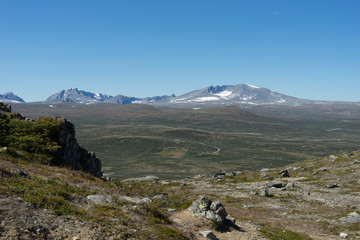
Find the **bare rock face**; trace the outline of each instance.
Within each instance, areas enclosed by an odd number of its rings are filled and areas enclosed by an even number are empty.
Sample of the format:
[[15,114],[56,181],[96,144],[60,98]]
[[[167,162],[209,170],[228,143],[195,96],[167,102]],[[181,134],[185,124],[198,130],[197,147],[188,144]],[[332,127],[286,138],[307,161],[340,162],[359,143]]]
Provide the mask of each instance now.
[[67,120],[63,118],[63,122],[60,127],[60,131],[59,138],[58,142],[61,147],[58,151],[62,163],[70,167],[75,170],[82,170],[91,174],[97,177],[102,177],[101,166],[101,160],[96,157],[95,153],[90,153],[85,149],[79,146],[75,137],[75,129],[73,124]]

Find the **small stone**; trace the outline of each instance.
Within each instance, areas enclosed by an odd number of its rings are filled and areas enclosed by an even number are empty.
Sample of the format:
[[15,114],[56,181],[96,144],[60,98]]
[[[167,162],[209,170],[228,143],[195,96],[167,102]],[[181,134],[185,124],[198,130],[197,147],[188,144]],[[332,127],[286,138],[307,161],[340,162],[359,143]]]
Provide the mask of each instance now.
[[338,186],[336,183],[330,182],[324,185],[326,186],[324,187],[329,188],[337,188]]
[[146,197],[145,197],[141,199],[142,202],[147,203],[151,203],[152,201],[152,200]]
[[282,188],[286,186],[286,184],[282,182],[271,182],[271,181],[267,183],[267,186],[271,188],[271,187],[278,188]]
[[289,173],[287,169],[283,169],[285,170],[281,170],[281,171],[277,173],[281,175],[281,177],[290,177]]
[[258,193],[259,192],[255,189],[254,189],[250,191],[250,195],[257,195]]
[[21,171],[23,170],[18,169],[10,171],[14,174],[15,174],[20,177],[27,177],[28,175],[28,173]]
[[156,195],[152,198],[155,200],[164,200],[168,198],[168,193],[162,193],[158,195]]
[[360,164],[360,160],[357,159],[353,161],[353,164]]
[[17,172],[18,176],[25,177],[29,176],[27,175],[29,174],[20,170],[17,170]]
[[167,211],[169,212],[173,212],[177,210],[173,208],[172,208],[168,208]]
[[236,173],[234,172],[228,172],[224,175],[232,177],[230,176],[236,176]]
[[343,238],[347,238],[348,236],[348,234],[344,233],[340,233],[339,236]]
[[218,171],[218,173],[217,171],[213,177],[214,178],[218,178],[219,176],[223,176],[227,173],[224,171]]
[[263,168],[259,171],[262,172],[267,172],[271,170],[267,168]]
[[265,189],[261,189],[260,192],[260,196],[266,197],[270,197],[269,190],[268,188],[263,188]]
[[243,208],[251,208],[255,207],[255,205],[243,205]]
[[7,151],[8,148],[6,147],[4,147],[0,149],[0,152],[2,152],[5,151],[3,152]]
[[155,176],[148,176],[144,177],[134,178],[130,178],[123,180],[122,181],[122,182],[126,182],[133,181],[137,182],[142,181],[155,181],[159,180],[159,177]]
[[214,233],[210,230],[206,231],[201,232],[201,235],[206,238],[214,240],[217,240],[218,239]]

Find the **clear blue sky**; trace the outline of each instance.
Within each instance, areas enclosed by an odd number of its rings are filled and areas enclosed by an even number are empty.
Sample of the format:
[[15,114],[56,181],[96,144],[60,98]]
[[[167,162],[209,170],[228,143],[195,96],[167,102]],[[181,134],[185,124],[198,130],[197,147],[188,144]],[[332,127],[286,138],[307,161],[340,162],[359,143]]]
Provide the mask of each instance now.
[[128,96],[141,97],[170,94],[180,95],[189,91],[209,86],[246,83],[268,88],[278,92],[301,98],[333,100],[360,101],[360,0],[233,0],[95,0],[0,0],[0,93],[11,91],[30,102],[44,100],[50,95],[63,89],[74,87],[84,90],[112,95],[123,94]]

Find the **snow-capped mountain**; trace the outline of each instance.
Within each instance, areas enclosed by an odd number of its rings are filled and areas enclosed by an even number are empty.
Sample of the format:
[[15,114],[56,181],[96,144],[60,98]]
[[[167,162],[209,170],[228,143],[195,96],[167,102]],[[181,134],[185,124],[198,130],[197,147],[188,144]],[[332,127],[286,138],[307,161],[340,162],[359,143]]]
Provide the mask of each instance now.
[[20,97],[11,92],[7,92],[9,93],[0,94],[0,102],[11,103],[24,103],[25,101]]
[[[212,86],[205,88],[193,91],[168,100],[168,104],[173,105],[210,105],[233,104],[251,104],[260,105],[264,104],[291,105],[298,105],[304,103],[308,103],[312,101],[308,100],[300,99],[275,92],[268,89],[247,84],[241,84],[239,85],[234,85]],[[164,104],[164,102],[158,102]]]
[[59,91],[59,92],[52,95],[46,99],[46,102],[56,103],[65,102],[72,102],[84,104],[98,103],[103,102],[107,99],[112,98],[111,96],[106,95],[99,93],[94,93],[88,92],[74,88],[68,88],[70,89]]
[[164,100],[175,97],[174,95],[168,96],[167,95],[163,96],[150,97],[146,98],[142,98],[130,97],[122,95],[112,96],[104,94],[87,92],[76,88],[72,88],[60,91],[54,94],[47,98],[45,102],[52,103],[71,102],[83,104],[105,103],[122,104],[129,104],[133,103],[142,104],[147,104],[155,102]]

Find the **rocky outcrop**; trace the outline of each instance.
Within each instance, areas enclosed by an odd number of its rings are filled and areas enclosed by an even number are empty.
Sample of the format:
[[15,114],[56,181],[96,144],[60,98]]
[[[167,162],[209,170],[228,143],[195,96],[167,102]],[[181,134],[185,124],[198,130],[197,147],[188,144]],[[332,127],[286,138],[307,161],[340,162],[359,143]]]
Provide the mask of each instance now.
[[95,153],[89,152],[85,148],[80,147],[75,137],[75,128],[73,124],[66,119],[62,119],[63,123],[60,126],[60,130],[58,142],[61,147],[58,151],[62,164],[69,166],[75,170],[82,170],[91,174],[97,177],[102,177],[101,166],[101,160],[96,157]]
[[[56,151],[53,156],[55,161],[51,162],[55,164],[65,165],[70,167],[75,170],[81,170],[89,173],[97,177],[102,177],[101,164],[101,160],[93,153],[89,152],[85,149],[80,146],[79,145],[75,137],[75,128],[73,124],[67,120],[63,118],[57,117],[52,117],[53,121],[59,122],[57,134],[52,133],[48,136],[51,140],[51,142],[55,142],[59,147]],[[14,119],[22,120],[30,122],[34,122],[37,120],[25,118],[22,114],[17,113],[11,113],[11,106],[0,102],[0,118],[9,120]],[[24,134],[31,138],[34,132],[24,133]],[[4,145],[6,148],[2,148],[1,151],[7,150],[6,140]]]
[[0,111],[9,112],[11,112],[11,105],[5,104],[1,102],[0,103]]

